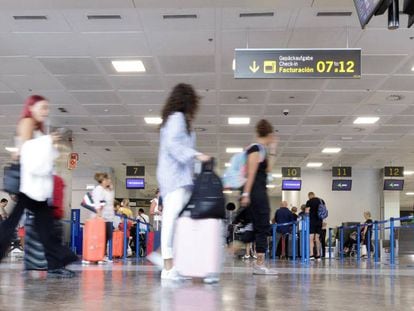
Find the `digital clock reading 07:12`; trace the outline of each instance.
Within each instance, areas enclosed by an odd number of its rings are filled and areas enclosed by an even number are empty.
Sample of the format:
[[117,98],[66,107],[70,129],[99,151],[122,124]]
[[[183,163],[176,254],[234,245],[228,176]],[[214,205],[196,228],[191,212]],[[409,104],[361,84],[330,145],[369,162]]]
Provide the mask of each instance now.
[[318,61],[316,65],[316,70],[320,73],[355,73],[355,62],[351,60],[347,61],[331,61],[328,60],[324,61]]

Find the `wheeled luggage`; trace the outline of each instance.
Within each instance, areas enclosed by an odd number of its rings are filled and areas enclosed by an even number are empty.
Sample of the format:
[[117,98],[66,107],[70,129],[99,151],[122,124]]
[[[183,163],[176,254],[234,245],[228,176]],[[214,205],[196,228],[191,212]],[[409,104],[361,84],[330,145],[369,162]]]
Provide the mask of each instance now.
[[112,256],[117,258],[121,258],[123,256],[124,240],[124,235],[123,231],[121,231],[117,230],[113,232],[112,241]]
[[105,229],[106,231],[105,221],[101,218],[95,218],[86,221],[85,224],[83,234],[83,260],[95,262],[103,260],[105,253],[105,244],[106,240]]
[[223,250],[224,244],[222,219],[194,219],[184,216],[178,218],[176,228],[174,239],[174,252],[175,266],[180,275],[192,277],[197,277],[204,278],[214,276],[218,276],[221,270],[223,259]]

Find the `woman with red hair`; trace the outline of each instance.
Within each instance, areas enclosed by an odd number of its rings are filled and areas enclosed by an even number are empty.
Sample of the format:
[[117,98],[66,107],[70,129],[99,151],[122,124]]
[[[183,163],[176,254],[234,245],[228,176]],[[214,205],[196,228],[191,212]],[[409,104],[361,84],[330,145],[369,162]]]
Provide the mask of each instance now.
[[45,123],[49,115],[49,103],[43,96],[33,95],[26,100],[20,120],[17,126],[17,145],[21,168],[20,173],[20,191],[17,197],[17,203],[8,219],[0,224],[0,259],[5,257],[14,231],[25,209],[29,210],[35,215],[34,226],[44,248],[48,266],[48,277],[74,277],[74,272],[65,268],[65,266],[77,260],[77,256],[59,243],[58,237],[53,235],[53,218],[52,209],[47,205],[47,200],[52,197],[53,187],[53,170],[54,160],[58,154],[54,144],[61,138],[55,133],[45,136]]

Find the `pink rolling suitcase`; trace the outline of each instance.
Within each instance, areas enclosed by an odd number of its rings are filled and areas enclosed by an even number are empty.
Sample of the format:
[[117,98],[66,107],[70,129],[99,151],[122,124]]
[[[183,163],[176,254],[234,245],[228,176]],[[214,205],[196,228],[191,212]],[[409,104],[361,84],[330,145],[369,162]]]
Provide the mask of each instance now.
[[189,217],[178,217],[174,239],[174,260],[177,271],[183,276],[204,278],[210,276],[218,276],[222,268],[224,243],[223,236],[222,220],[218,219],[193,219]]

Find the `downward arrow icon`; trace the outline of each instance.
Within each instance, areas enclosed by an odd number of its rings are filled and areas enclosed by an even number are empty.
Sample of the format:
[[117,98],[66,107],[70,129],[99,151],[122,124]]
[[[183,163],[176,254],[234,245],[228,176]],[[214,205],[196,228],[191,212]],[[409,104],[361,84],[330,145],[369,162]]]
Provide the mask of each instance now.
[[256,61],[253,61],[253,64],[249,66],[249,69],[254,73],[256,73],[260,68],[261,67],[257,66]]

